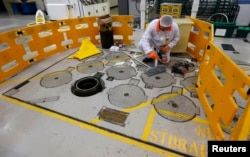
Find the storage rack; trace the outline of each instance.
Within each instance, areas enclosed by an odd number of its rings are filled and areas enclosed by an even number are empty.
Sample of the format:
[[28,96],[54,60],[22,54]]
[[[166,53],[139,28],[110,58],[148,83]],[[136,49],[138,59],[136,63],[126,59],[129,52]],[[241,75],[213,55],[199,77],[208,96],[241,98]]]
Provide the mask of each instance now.
[[[207,0],[200,0],[199,4],[199,8],[196,16],[198,19],[205,20],[205,21],[211,16],[216,13],[222,13],[226,14],[229,20],[229,22],[235,22],[238,14],[239,10],[238,0],[213,0],[215,1]],[[160,9],[161,3],[181,3],[182,5],[182,7],[181,16],[190,15],[191,15],[193,0],[158,0],[157,3],[156,8],[157,6],[156,13],[159,14],[160,14]],[[226,19],[223,17],[217,16],[210,20],[213,21],[224,21]]]

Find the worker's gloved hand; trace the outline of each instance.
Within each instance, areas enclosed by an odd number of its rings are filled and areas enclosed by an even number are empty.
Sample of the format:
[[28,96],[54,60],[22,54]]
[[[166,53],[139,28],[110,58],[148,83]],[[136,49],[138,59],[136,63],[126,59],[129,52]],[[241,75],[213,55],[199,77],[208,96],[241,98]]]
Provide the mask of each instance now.
[[165,53],[169,51],[170,49],[171,48],[167,45],[165,46],[160,50],[164,53]]
[[148,57],[152,59],[157,60],[159,59],[159,56],[154,52],[152,51],[148,53]]

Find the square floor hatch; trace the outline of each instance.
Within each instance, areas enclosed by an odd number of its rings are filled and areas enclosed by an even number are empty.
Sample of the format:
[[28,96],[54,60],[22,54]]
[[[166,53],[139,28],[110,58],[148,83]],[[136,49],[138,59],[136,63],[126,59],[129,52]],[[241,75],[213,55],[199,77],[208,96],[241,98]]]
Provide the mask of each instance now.
[[221,45],[223,49],[223,50],[230,51],[235,51],[234,47],[232,46],[234,45],[228,44],[221,44]]
[[112,123],[117,125],[124,126],[125,126],[125,122],[129,113],[124,112],[108,108],[104,107],[103,107],[98,114],[99,115],[99,119]]

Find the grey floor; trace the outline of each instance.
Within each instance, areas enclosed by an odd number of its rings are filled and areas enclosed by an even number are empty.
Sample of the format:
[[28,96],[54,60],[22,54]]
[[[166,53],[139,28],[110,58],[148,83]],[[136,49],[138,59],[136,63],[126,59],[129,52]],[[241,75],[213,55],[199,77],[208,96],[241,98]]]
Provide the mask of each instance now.
[[27,24],[32,23],[36,22],[35,21],[35,15],[30,15],[14,14],[0,13],[1,24],[0,25],[0,32],[3,32],[14,29],[21,27],[27,26]]
[[[100,93],[93,97],[88,97],[84,99],[72,95],[68,90],[73,82],[63,85],[59,88],[46,89],[40,87],[40,78],[35,74],[39,73],[40,77],[50,73],[66,70],[69,67],[76,67],[83,62],[67,59],[68,56],[77,50],[73,49],[62,53],[60,56],[56,55],[29,68],[7,81],[0,84],[0,157],[42,157],[46,156],[57,157],[124,157],[136,156],[141,157],[173,156],[173,152],[179,152],[178,156],[206,156],[206,141],[214,138],[209,134],[202,137],[197,136],[194,128],[209,128],[204,114],[198,99],[191,97],[189,92],[184,93],[178,98],[185,102],[190,101],[189,108],[183,110],[189,110],[192,108],[196,117],[184,123],[181,119],[171,119],[171,117],[165,117],[154,111],[154,107],[147,102],[165,93],[175,92],[189,85],[188,78],[192,84],[193,78],[196,74],[194,69],[185,78],[172,75],[160,76],[158,77],[169,77],[172,82],[166,82],[172,85],[165,88],[158,88],[149,84],[146,88],[141,78],[148,79],[143,74],[143,68],[139,67],[136,60],[129,60],[124,62],[112,63],[107,64],[101,69],[101,73],[108,73],[110,68],[128,66],[136,69],[136,73],[128,72],[133,78],[110,81],[110,77],[105,75],[101,78],[105,81],[105,89]],[[236,51],[223,51],[240,66],[245,68],[250,66],[250,43],[238,38],[230,38],[216,37],[214,42],[221,48],[221,44],[232,44]],[[34,23],[34,15],[9,15],[0,13],[0,32],[3,32],[25,26],[30,23]],[[97,115],[105,108],[110,108],[124,112],[129,114],[123,126],[100,120]],[[133,106],[133,102],[130,102],[133,107],[129,108],[113,105],[112,101],[122,103],[123,96],[116,98],[123,89],[130,94],[131,100],[138,101],[138,97],[145,102],[138,106]],[[102,61],[110,57],[110,51],[106,50],[101,55],[88,59],[84,63],[88,63],[98,61]],[[13,93],[8,91],[22,82],[23,78],[29,78],[29,83],[19,88]],[[139,51],[134,47],[129,47],[129,49],[125,49],[123,53],[133,58],[134,54],[129,53],[132,51]],[[144,30],[136,29],[134,33],[135,40],[138,41]],[[76,80],[82,77],[78,71],[74,70],[72,80]],[[113,14],[117,14],[117,7],[110,11]],[[172,56],[172,60],[174,61],[180,58]],[[127,77],[122,74],[114,77]],[[169,66],[166,72],[171,73]],[[169,100],[177,101],[174,97]],[[50,68],[44,69],[45,65]],[[112,98],[107,99],[107,95]],[[46,100],[41,98],[51,98]],[[139,62],[142,58],[138,57]],[[183,144],[178,146],[179,142]],[[249,69],[245,71],[249,73]]]

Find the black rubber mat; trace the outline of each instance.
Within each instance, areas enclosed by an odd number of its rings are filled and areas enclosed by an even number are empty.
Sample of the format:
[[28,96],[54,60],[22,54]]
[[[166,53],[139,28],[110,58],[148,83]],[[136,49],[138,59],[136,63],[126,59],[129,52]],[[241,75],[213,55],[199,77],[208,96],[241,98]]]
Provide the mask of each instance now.
[[221,44],[221,45],[223,49],[223,50],[230,51],[235,51],[234,47],[232,46],[234,45],[228,44]]

